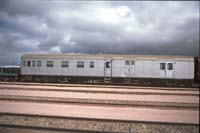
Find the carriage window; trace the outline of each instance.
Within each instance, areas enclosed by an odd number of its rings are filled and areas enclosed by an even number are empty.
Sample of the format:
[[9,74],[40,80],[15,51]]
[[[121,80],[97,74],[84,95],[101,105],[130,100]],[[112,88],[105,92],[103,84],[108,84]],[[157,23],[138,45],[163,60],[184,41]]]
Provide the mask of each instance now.
[[173,70],[173,64],[172,63],[168,63],[167,67],[168,69],[169,70]]
[[61,63],[61,67],[65,67],[68,68],[69,66],[69,62],[67,61],[62,61]]
[[22,65],[25,67],[26,65],[26,60],[25,62],[24,60]]
[[130,63],[129,59],[128,61],[127,59],[125,62],[125,65],[129,65]]
[[110,62],[106,62],[106,68],[110,68],[111,66],[110,67]]
[[31,62],[29,61],[27,61],[27,66],[30,67],[31,66]]
[[90,65],[89,66],[90,68],[94,68],[94,61],[90,61]]
[[32,61],[32,67],[35,67],[35,61]]
[[53,61],[47,61],[46,67],[53,67]]
[[165,63],[160,63],[160,70],[165,70]]
[[37,60],[37,67],[41,67],[41,60]]
[[77,61],[77,68],[84,68],[84,61]]
[[135,61],[132,60],[131,63],[131,65],[135,65]]

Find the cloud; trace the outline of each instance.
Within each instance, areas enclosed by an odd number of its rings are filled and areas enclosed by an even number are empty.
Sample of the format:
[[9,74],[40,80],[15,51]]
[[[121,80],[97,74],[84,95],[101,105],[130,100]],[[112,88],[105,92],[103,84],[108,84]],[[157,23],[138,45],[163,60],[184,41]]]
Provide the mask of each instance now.
[[199,1],[145,1],[141,2],[135,1],[78,1],[53,1],[46,0],[42,1],[36,0],[29,1],[25,0],[14,1],[8,0],[1,0],[0,5],[0,65],[19,65],[21,55],[27,53],[95,53],[99,52],[106,53],[133,54],[153,54],[184,55],[197,56],[199,52]]

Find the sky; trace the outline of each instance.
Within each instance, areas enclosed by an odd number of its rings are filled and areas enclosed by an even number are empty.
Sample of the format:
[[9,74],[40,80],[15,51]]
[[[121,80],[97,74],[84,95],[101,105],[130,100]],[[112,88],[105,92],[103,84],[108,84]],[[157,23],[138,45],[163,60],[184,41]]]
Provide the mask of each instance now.
[[19,65],[20,61],[21,55],[29,53],[34,54],[51,54],[74,53],[89,53],[94,54],[98,53],[115,54],[136,54],[159,55],[176,55],[199,56],[199,1],[116,1],[77,1],[55,0],[0,0],[0,65]]

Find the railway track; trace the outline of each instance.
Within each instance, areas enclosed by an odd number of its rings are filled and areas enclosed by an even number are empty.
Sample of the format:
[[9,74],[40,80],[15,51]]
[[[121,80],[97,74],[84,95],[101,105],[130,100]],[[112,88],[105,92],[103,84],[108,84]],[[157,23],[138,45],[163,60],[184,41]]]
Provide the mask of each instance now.
[[130,133],[141,132],[199,132],[199,88],[171,88],[155,87],[157,88],[147,87],[110,86],[84,85],[58,84],[24,83],[8,83],[0,82],[0,132],[70,132],[126,132]]
[[152,95],[152,94],[156,95],[156,94],[160,95],[164,94],[162,95],[194,95],[199,96],[199,90],[197,89],[192,88],[190,89],[181,88],[177,89],[171,89],[163,88],[165,89],[160,88],[154,89],[156,88],[123,88],[123,86],[119,88],[115,88],[108,86],[110,87],[104,86],[106,87],[100,86],[100,87],[95,85],[88,87],[89,86],[84,86],[82,87],[78,85],[79,86],[64,86],[60,87],[51,85],[52,86],[39,86],[39,84],[35,85],[37,84],[32,85],[28,84],[27,85],[23,84],[22,85],[16,84],[8,85],[10,84],[2,84],[0,83],[1,86],[0,89],[7,89],[26,90],[34,90],[53,91],[59,91],[84,92],[103,93],[108,93],[130,94],[141,94]]
[[25,86],[29,85],[34,86],[45,86],[50,87],[48,86],[64,87],[79,87],[96,88],[106,88],[123,89],[143,89],[160,90],[174,90],[191,91],[199,91],[199,90],[198,86],[197,88],[191,88],[177,87],[179,88],[175,87],[155,87],[139,86],[134,86],[130,85],[132,86],[126,85],[127,86],[121,85],[104,85],[88,84],[69,84],[63,83],[65,84],[51,83],[40,83],[24,82],[1,82],[0,80],[0,84],[3,85],[20,85]]

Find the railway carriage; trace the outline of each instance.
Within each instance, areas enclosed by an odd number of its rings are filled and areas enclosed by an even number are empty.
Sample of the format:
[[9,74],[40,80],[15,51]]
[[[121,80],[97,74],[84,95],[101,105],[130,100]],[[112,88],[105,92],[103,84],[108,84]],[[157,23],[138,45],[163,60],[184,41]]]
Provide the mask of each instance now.
[[21,70],[22,80],[27,80],[45,82],[61,82],[92,83],[103,83],[126,84],[132,84],[137,85],[137,84],[158,86],[162,85],[173,86],[178,84],[182,84],[184,86],[190,85],[193,83],[194,75],[194,57],[186,56],[171,56],[139,55],[131,55],[109,54],[26,54],[21,57]]
[[0,81],[15,81],[19,80],[18,77],[19,74],[20,76],[20,67],[14,66],[0,66]]

